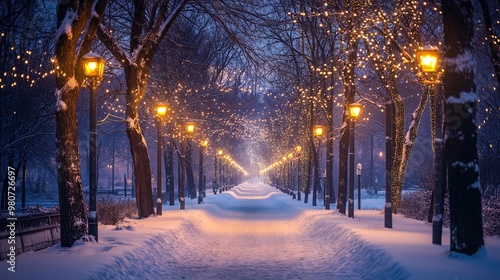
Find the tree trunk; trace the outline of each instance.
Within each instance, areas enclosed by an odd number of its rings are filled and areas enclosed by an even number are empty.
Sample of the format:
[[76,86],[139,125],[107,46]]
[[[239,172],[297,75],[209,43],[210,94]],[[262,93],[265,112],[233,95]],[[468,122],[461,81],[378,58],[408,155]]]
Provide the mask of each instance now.
[[152,189],[150,161],[148,152],[148,148],[140,127],[139,116],[139,105],[145,90],[147,83],[147,71],[138,69],[136,65],[131,65],[126,70],[127,89],[126,100],[127,104],[126,109],[126,116],[127,124],[126,131],[129,141],[132,158],[135,186],[136,201],[139,218],[146,218],[155,213],[154,209]]
[[404,147],[406,142],[405,135],[405,109],[403,101],[397,89],[397,82],[395,79],[395,73],[391,73],[389,76],[389,93],[393,103],[393,112],[392,112],[394,120],[393,125],[393,135],[394,135],[392,143],[393,150],[392,161],[393,161],[391,174],[392,186],[392,207],[393,213],[397,213],[398,208],[401,201],[401,198],[404,181],[404,171],[402,168]]
[[62,247],[71,247],[75,241],[87,235],[87,216],[85,211],[82,188],[79,153],[78,148],[78,137],[76,113],[77,99],[83,79],[83,71],[81,67],[81,57],[90,51],[101,16],[107,4],[106,0],[97,1],[79,1],[80,6],[76,7],[77,1],[60,1],[57,7],[57,24],[58,30],[55,43],[56,95],[56,157],[58,180],[60,216],[61,229],[60,234]]
[[164,145],[165,149],[164,148],[163,156],[165,164],[166,182],[166,191],[168,191],[169,195],[169,205],[172,205],[171,206],[175,204],[175,191],[174,168],[174,153],[173,144],[171,139],[167,139],[169,140],[163,140],[165,141]]
[[314,141],[311,141],[312,152],[313,158],[313,191],[312,202],[312,206],[316,206],[317,204],[317,193],[319,188],[320,182],[319,160],[319,155],[320,143],[318,140],[318,144],[317,151],[315,148]]
[[66,105],[65,109],[60,108],[56,113],[56,149],[57,153],[56,157],[58,176],[60,219],[60,224],[61,228],[60,235],[62,247],[70,247],[78,240],[87,235],[87,216],[85,209],[80,171],[80,162],[78,148],[78,138],[76,110],[79,87],[71,90],[63,91],[68,88],[65,85],[61,92],[61,101]]
[[194,178],[192,154],[193,148],[192,141],[188,139],[188,143],[186,151],[186,168],[187,190],[189,194],[191,199],[193,199],[197,198],[195,182]]
[[450,248],[452,252],[464,253],[468,255],[474,255],[484,245],[482,221],[481,190],[477,152],[477,128],[476,124],[477,100],[474,69],[474,40],[473,3],[469,0],[442,1],[445,52],[444,57],[444,83],[445,93],[444,116],[444,154],[449,192],[450,210],[450,229],[451,235]]
[[337,210],[341,213],[345,215],[347,206],[347,188],[348,166],[349,137],[349,118],[344,115],[341,130],[341,135],[339,141],[339,155],[338,180],[337,203]]

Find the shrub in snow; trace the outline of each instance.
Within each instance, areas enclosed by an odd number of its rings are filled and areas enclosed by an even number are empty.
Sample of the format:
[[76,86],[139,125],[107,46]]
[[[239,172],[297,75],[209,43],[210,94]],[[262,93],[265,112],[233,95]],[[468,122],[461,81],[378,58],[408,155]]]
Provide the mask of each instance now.
[[484,234],[488,236],[500,236],[500,187],[493,188],[488,186],[483,193],[483,197],[482,201],[483,207],[482,212],[483,220],[483,224]]
[[[482,205],[483,227],[485,236],[500,236],[500,188],[493,188],[489,187],[483,192]],[[432,190],[419,190],[417,191],[408,193],[403,195],[401,204],[398,211],[406,217],[424,221],[428,221],[429,211],[431,204]],[[445,200],[444,219],[443,223],[447,228],[449,225],[449,213],[448,196],[446,195]]]
[[98,220],[101,224],[108,225],[115,225],[122,222],[125,218],[129,218],[137,214],[137,210],[135,202],[133,199],[127,198],[111,195],[105,196],[99,196],[97,200],[97,210]]
[[[417,190],[412,192],[408,192],[403,194],[401,204],[397,212],[402,214],[406,217],[424,221],[429,221],[429,212],[431,208],[432,190],[423,189],[425,190]],[[446,194],[445,201],[444,214],[444,218],[443,222],[444,226],[448,227],[450,222],[449,219],[449,209],[448,198]],[[430,219],[432,222],[432,215]]]

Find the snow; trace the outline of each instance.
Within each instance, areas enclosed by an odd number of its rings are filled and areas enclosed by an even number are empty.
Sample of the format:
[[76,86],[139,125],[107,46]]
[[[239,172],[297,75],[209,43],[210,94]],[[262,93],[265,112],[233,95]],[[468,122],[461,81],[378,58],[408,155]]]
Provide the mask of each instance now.
[[135,129],[136,125],[135,127],[135,119],[134,119],[130,117],[129,116],[126,120],[126,121],[128,124],[128,128],[133,129]]
[[57,31],[55,36],[56,40],[57,41],[59,37],[63,34],[66,34],[69,40],[71,40],[72,36],[72,24],[75,19],[77,15],[77,14],[74,10],[70,9],[69,8],[66,12],[65,18],[62,20],[60,25]]
[[473,52],[469,51],[465,51],[465,52],[452,58],[445,57],[443,63],[444,61],[444,68],[449,72],[459,73],[472,71],[474,69],[475,65],[475,57]]
[[459,98],[452,96],[448,97],[446,101],[449,104],[458,104],[473,103],[477,103],[478,97],[476,93],[474,92],[460,92],[460,96]]
[[[263,183],[243,183],[224,193],[205,197],[203,203],[198,205],[196,200],[186,199],[186,210],[180,211],[178,206],[163,205],[163,215],[146,219],[129,219],[119,226],[99,226],[99,243],[79,242],[71,248],[61,248],[57,245],[41,251],[22,254],[16,257],[16,273],[9,272],[7,262],[0,263],[0,279],[253,279],[496,279],[500,273],[500,241],[498,237],[485,239],[486,246],[478,254],[471,256],[449,253],[449,229],[443,228],[443,246],[431,245],[432,229],[430,224],[394,215],[392,229],[384,228],[383,200],[379,199],[377,210],[355,210],[355,220],[334,211],[326,211],[294,199]],[[362,207],[373,207],[375,203],[362,199]]]

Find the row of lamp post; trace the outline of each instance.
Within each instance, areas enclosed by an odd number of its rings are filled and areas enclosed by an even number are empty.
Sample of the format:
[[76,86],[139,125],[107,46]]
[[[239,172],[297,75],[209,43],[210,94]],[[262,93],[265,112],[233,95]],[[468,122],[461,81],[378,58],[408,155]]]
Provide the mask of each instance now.
[[301,199],[301,191],[300,184],[301,180],[300,175],[300,155],[302,150],[302,146],[296,146],[293,151],[288,153],[279,160],[271,164],[265,168],[260,171],[261,177],[264,180],[269,180],[271,185],[282,190],[284,192],[292,196],[293,199],[297,198],[299,202]]
[[[98,220],[96,203],[97,187],[97,163],[96,150],[97,134],[96,130],[97,116],[97,87],[104,73],[104,59],[95,53],[88,53],[82,57],[83,74],[87,79],[87,85],[90,91],[90,104],[89,117],[90,121],[89,138],[89,156],[90,160],[89,167],[89,217],[88,221],[89,233],[98,241]],[[435,146],[434,168],[436,197],[442,201],[444,196],[442,174],[442,113],[441,94],[438,86],[440,78],[438,69],[439,61],[439,50],[435,48],[423,48],[416,51],[417,62],[423,75],[423,83],[434,85],[435,96],[437,104],[436,108],[437,126]],[[354,132],[355,122],[361,112],[362,104],[352,102],[349,106],[350,120],[349,159],[350,163],[349,188],[349,198],[348,217],[354,217],[353,193],[354,185]],[[158,126],[158,151],[157,208],[157,214],[161,215],[162,204],[161,193],[161,125]],[[392,216],[388,212],[392,213],[392,209],[387,207],[392,203],[390,175],[386,175],[386,193],[385,226],[392,227]],[[187,142],[194,132],[196,126],[192,123],[188,123],[182,140],[182,166],[185,167],[185,154]],[[433,225],[433,242],[437,244],[441,243],[442,220]],[[181,167],[181,180],[180,209],[185,209],[185,199],[184,195],[185,185],[185,169]],[[159,123],[160,125],[167,111],[167,106],[161,104],[156,107]],[[313,130],[314,136],[321,140],[323,132],[323,126],[315,126]],[[362,166],[358,163],[358,210],[360,203],[360,189],[359,178]],[[208,142],[202,142],[200,154],[200,162],[202,162],[203,150]],[[200,167],[200,182],[203,178],[203,167]],[[436,210],[442,207],[442,203],[435,203]],[[199,192],[201,198],[203,190],[200,183]],[[385,149],[392,149],[392,145],[387,144]],[[391,135],[385,138],[392,143]],[[388,117],[387,124],[391,124],[392,120]],[[389,155],[393,151],[389,150],[385,155]],[[325,194],[325,199],[329,199],[329,194]],[[214,164],[218,163],[216,158]],[[300,189],[299,194],[300,201]]]
[[[162,151],[162,127],[166,114],[168,111],[168,106],[161,103],[156,106],[158,132],[157,139],[158,144],[157,147],[157,215],[162,215],[162,177],[161,173],[162,169],[161,159]],[[195,123],[191,122],[185,122],[184,129],[181,133],[181,157],[180,180],[179,201],[181,210],[185,210],[186,170],[186,153],[188,141],[190,141],[193,137],[196,127]],[[205,195],[205,185],[203,161],[203,154],[208,144],[208,140],[204,139],[199,142],[200,147],[199,152],[199,174],[198,203],[202,202]],[[197,190],[191,190],[195,193]]]
[[[355,127],[355,123],[361,112],[363,106],[359,103],[355,102],[348,105],[349,119],[350,117],[349,128],[349,181],[348,204],[348,217],[354,218],[354,154],[355,156],[354,149],[355,139],[354,135]],[[315,125],[313,128],[313,135],[317,141],[318,149],[317,153],[319,161],[320,147],[321,140],[323,136],[324,127],[321,125]],[[358,164],[357,168],[358,180],[358,209],[360,209],[360,196],[361,198],[360,184],[361,164]],[[325,188],[325,209],[329,211],[330,199],[330,192],[329,188]],[[315,196],[317,188],[317,182],[319,182],[319,178],[315,178],[314,188],[313,193],[313,204],[315,201]]]
[[214,194],[221,193],[228,190],[237,183],[239,176],[238,174],[248,175],[247,171],[234,161],[230,155],[226,153],[221,149],[216,151],[214,158],[214,173],[213,186],[212,186]]

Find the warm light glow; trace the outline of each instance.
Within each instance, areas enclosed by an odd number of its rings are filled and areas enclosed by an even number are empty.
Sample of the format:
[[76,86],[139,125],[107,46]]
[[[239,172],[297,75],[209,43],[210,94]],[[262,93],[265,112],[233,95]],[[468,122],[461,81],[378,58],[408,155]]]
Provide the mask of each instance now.
[[205,147],[208,146],[208,140],[202,140],[201,142],[200,140],[200,145],[201,147]]
[[82,57],[84,76],[89,77],[101,78],[103,74],[104,70],[104,66],[105,62],[103,58],[98,55],[94,53],[89,53]]
[[194,133],[195,129],[195,127],[196,127],[194,123],[186,123],[185,127],[185,131],[188,135],[192,135]]
[[222,150],[218,150],[217,154],[220,156],[224,153],[223,152]]
[[297,146],[295,150],[296,150],[297,153],[300,153],[302,148],[300,147],[302,146]]
[[437,48],[423,48],[425,49],[418,50],[416,51],[417,61],[420,68],[423,73],[435,73],[438,71],[439,57],[439,52]]
[[317,137],[322,137],[324,128],[322,125],[315,125],[313,128],[313,135]]
[[162,104],[158,104],[156,107],[156,111],[158,116],[165,116],[167,112],[168,108],[166,105]]
[[362,104],[358,103],[351,103],[349,106],[349,110],[351,118],[357,119],[360,114],[362,109]]

